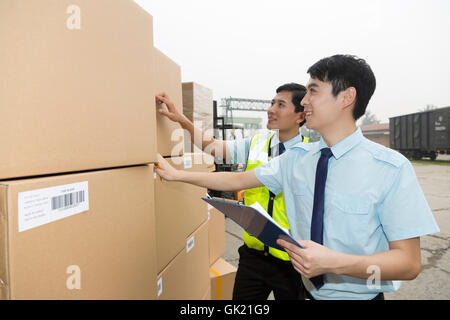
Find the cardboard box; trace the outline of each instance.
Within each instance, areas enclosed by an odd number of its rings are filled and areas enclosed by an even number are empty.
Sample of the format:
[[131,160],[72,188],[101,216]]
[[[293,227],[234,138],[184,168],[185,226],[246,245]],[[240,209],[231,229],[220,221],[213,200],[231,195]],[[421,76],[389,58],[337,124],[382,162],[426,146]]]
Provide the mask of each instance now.
[[208,223],[207,221],[187,238],[186,245],[187,259],[186,270],[187,274],[186,278],[189,291],[190,299],[202,299],[205,293],[210,286],[209,271],[209,255],[208,232]]
[[[156,225],[157,268],[159,272],[180,252],[185,245],[186,238],[204,222],[208,219],[207,209],[207,203],[200,199],[206,195],[206,189],[188,184],[179,182],[162,181],[158,178],[155,183],[155,203]],[[204,162],[205,157],[201,154],[186,154],[182,157],[167,158],[166,160],[177,169],[208,172],[214,169],[209,164]]]
[[[193,82],[182,83],[183,103],[183,112],[188,119],[193,122],[195,126],[202,129],[204,133],[212,137],[214,136],[213,115],[213,97],[212,90],[197,83]],[[201,152],[201,150],[192,143],[190,135],[186,131],[185,136],[185,152]],[[201,137],[194,137],[194,139],[201,141]]]
[[209,253],[208,244],[208,222],[205,222],[194,232],[186,238],[185,246],[168,265],[162,272],[158,274],[157,284],[158,288],[158,299],[167,300],[199,300],[204,298],[210,288],[210,282],[208,270]]
[[210,268],[211,292],[211,300],[231,300],[232,298],[233,291],[235,279],[237,268],[232,265],[220,257]]
[[186,274],[185,270],[187,258],[185,246],[157,276],[157,292],[158,300],[184,300],[189,294],[189,289],[186,285],[186,279],[185,281]]
[[1,148],[0,169],[0,179],[21,177],[150,163],[156,161],[156,126],[154,89],[154,73],[153,18],[131,0],[57,0],[24,1],[1,0],[0,5],[0,71],[0,144]]
[[211,300],[211,289],[209,286],[208,289],[204,296],[203,296],[201,300]]
[[32,179],[5,181],[0,182],[0,299],[156,299],[156,269],[154,207],[154,183],[152,166],[138,166],[129,168],[95,171],[84,173],[52,176]]
[[[155,86],[156,94],[164,92],[169,96],[180,113],[183,113],[182,84],[181,86],[181,67],[155,47]],[[156,112],[157,128],[157,151],[163,156],[179,156],[183,154],[184,138],[184,131],[178,123],[172,121],[158,112]],[[166,106],[163,104],[159,104],[156,106],[157,110],[163,108],[167,110]]]
[[208,204],[209,226],[209,254],[210,260],[209,265],[212,265],[225,251],[225,216],[215,208]]

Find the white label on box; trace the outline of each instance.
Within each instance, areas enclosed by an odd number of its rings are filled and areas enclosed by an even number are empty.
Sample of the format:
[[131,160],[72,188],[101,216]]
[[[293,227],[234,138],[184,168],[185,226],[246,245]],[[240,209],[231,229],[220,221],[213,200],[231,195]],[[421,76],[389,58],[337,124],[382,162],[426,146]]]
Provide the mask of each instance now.
[[162,293],[163,290],[162,285],[162,276],[161,278],[157,280],[157,296],[159,297]]
[[186,251],[188,252],[193,248],[195,243],[194,242],[194,236],[193,236],[187,240]]
[[185,169],[189,169],[192,168],[192,158],[189,156],[185,156],[184,159],[184,167]]
[[23,192],[18,193],[18,231],[21,232],[80,213],[90,210],[89,209],[88,181],[82,182]]

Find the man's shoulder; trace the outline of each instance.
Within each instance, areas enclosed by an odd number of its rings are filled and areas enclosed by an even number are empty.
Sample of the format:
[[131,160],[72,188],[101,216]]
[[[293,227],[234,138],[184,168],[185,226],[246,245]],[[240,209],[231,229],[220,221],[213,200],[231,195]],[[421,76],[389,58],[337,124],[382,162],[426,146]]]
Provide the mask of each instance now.
[[394,150],[372,141],[366,138],[364,138],[361,144],[362,149],[368,153],[373,159],[387,165],[393,166],[399,168],[410,161],[400,153]]
[[252,139],[256,137],[261,138],[267,139],[271,137],[271,136],[275,134],[276,133],[268,130],[264,130],[266,131],[259,132],[249,137],[249,139]]
[[304,142],[300,139],[289,149],[296,150],[302,152],[315,150],[318,148],[319,144],[319,142]]

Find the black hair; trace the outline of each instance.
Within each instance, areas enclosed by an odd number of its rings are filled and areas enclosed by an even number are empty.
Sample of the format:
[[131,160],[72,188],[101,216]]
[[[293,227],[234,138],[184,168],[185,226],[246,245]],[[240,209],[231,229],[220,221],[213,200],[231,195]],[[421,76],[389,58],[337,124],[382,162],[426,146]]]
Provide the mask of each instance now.
[[[295,108],[295,113],[303,112],[304,108],[301,104],[301,102],[304,97],[306,93],[306,89],[305,86],[295,83],[288,83],[281,86],[276,89],[276,93],[279,93],[284,91],[291,92],[292,97],[291,100]],[[306,121],[305,119],[299,126],[301,127]]]
[[355,120],[359,119],[365,113],[368,103],[376,88],[376,79],[370,67],[365,60],[352,55],[333,55],[333,56],[321,59],[309,68],[307,72],[311,77],[321,81],[330,83],[332,86],[332,93],[335,97],[342,91],[350,87],[354,87],[356,91],[355,105],[353,111],[353,116]]

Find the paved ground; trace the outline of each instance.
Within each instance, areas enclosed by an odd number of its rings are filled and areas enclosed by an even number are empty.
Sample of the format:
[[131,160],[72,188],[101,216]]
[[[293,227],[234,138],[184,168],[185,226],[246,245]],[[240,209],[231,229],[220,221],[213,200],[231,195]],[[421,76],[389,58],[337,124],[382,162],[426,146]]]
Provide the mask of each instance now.
[[[411,281],[404,281],[401,287],[396,293],[385,293],[386,299],[450,299],[450,166],[427,165],[421,164],[414,164],[415,171],[436,220],[440,228],[440,232],[429,236],[421,237],[422,271],[416,279]],[[237,248],[243,243],[242,238],[242,229],[231,220],[226,219],[226,251],[223,258],[237,267],[238,261],[238,257]],[[438,159],[443,159],[450,160],[450,156],[439,156]],[[268,299],[273,299],[272,294]]]

